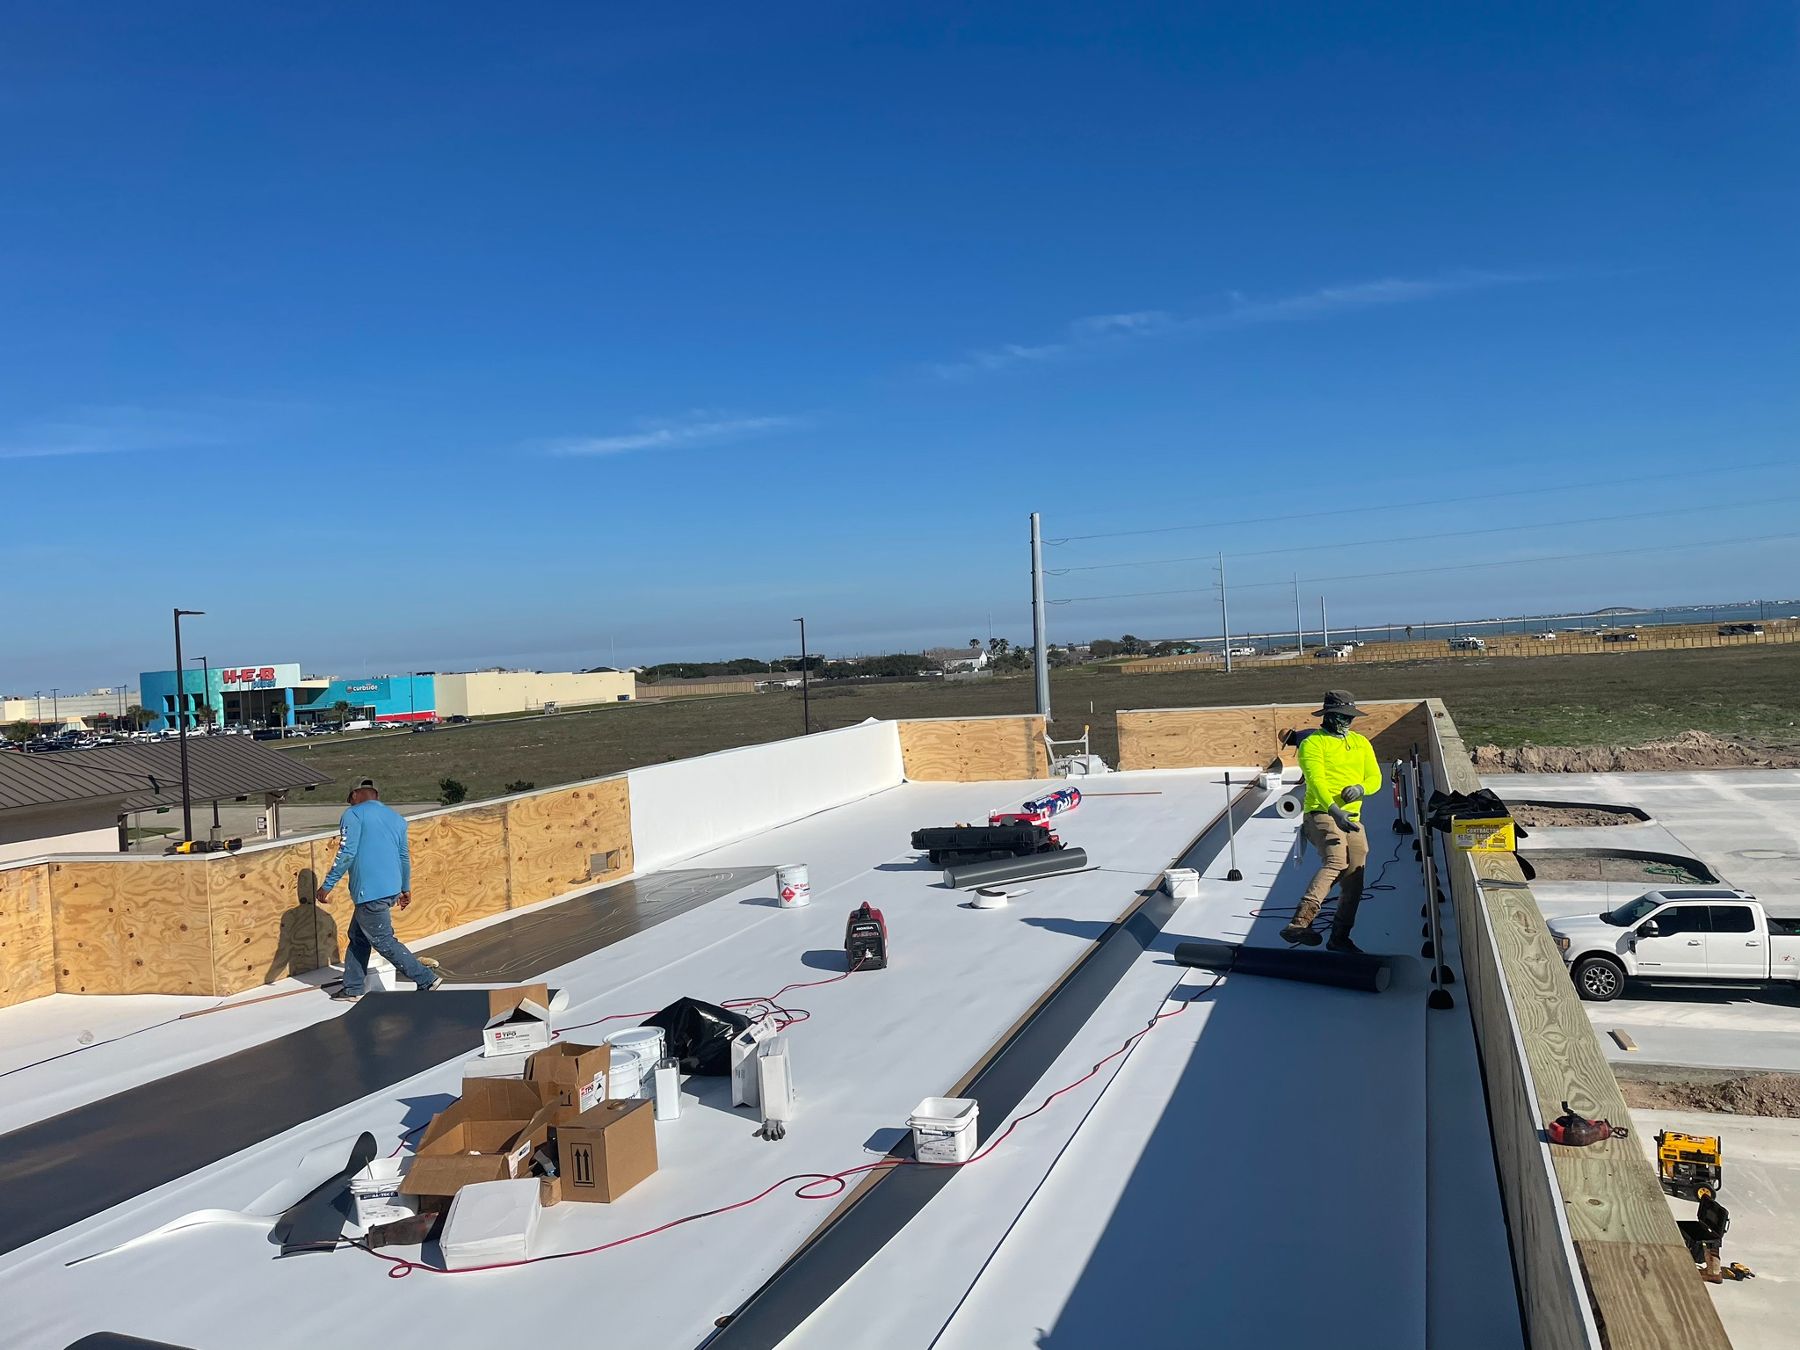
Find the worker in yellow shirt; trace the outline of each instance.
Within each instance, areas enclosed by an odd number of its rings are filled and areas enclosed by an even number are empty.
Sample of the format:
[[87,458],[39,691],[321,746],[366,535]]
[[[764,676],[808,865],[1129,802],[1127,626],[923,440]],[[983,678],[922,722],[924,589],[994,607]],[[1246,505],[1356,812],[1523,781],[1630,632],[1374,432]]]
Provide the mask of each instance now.
[[1352,720],[1361,715],[1350,692],[1331,689],[1314,715],[1321,719],[1321,727],[1300,740],[1297,755],[1305,783],[1303,834],[1319,853],[1320,868],[1308,886],[1292,921],[1280,933],[1289,942],[1315,947],[1322,939],[1311,925],[1335,882],[1340,889],[1327,947],[1336,952],[1359,952],[1350,935],[1363,894],[1368,845],[1360,820],[1363,798],[1382,789],[1381,769],[1368,739],[1351,729]]

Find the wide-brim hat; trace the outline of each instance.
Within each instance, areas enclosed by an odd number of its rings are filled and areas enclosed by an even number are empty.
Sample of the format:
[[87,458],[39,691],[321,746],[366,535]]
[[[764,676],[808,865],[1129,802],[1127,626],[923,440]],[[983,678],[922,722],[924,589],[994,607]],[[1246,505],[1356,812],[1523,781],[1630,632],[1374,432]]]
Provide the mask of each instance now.
[[1311,715],[1321,717],[1331,714],[1345,715],[1354,718],[1364,715],[1349,692],[1341,690],[1328,690],[1324,696],[1323,706]]

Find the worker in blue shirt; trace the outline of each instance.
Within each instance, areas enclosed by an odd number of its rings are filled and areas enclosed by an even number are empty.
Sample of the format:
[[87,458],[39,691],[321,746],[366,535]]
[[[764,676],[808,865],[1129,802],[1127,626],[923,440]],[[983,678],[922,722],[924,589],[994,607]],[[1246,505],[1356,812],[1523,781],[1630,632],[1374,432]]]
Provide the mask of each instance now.
[[411,868],[406,819],[381,802],[374,781],[364,778],[348,796],[349,806],[340,819],[340,844],[333,864],[316,892],[317,903],[328,903],[328,893],[347,872],[354,909],[345,953],[343,986],[333,998],[352,1001],[363,994],[370,949],[380,953],[421,992],[434,991],[443,980],[398,940],[392,925],[391,908],[406,909],[411,901]]

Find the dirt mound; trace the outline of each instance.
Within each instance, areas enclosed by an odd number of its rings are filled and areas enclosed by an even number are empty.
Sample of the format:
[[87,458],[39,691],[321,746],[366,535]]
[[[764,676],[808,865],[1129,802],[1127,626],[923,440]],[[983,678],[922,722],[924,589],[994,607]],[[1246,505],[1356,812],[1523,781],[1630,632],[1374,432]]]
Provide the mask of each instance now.
[[1764,1073],[1726,1079],[1721,1082],[1665,1082],[1622,1079],[1620,1085],[1628,1105],[1635,1108],[1685,1110],[1800,1119],[1800,1076],[1777,1073]]
[[1641,816],[1622,808],[1578,804],[1562,805],[1548,805],[1541,803],[1521,802],[1510,804],[1510,810],[1516,822],[1529,828],[1590,827],[1633,825],[1642,823]]
[[1470,755],[1477,771],[1493,773],[1588,773],[1758,767],[1785,768],[1800,767],[1800,749],[1790,746],[1770,746],[1720,737],[1708,732],[1689,730],[1673,738],[1627,747],[1605,746],[1552,747],[1527,745],[1517,747],[1477,746]]

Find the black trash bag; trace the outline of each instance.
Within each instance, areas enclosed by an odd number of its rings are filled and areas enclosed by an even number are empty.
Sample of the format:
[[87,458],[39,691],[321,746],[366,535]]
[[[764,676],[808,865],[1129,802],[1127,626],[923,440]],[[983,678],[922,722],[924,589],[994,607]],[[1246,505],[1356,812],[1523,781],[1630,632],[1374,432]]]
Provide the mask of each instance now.
[[[1510,818],[1512,813],[1504,801],[1492,791],[1484,788],[1469,794],[1433,791],[1427,805],[1427,823],[1430,827],[1446,833],[1450,832],[1452,820],[1459,818]],[[1514,830],[1516,840],[1529,837],[1526,829],[1515,822]]]
[[734,1038],[751,1024],[749,1017],[693,998],[683,998],[666,1007],[642,1025],[662,1028],[666,1034],[666,1053],[679,1060],[681,1072],[702,1076],[728,1076],[731,1071],[730,1045]]

